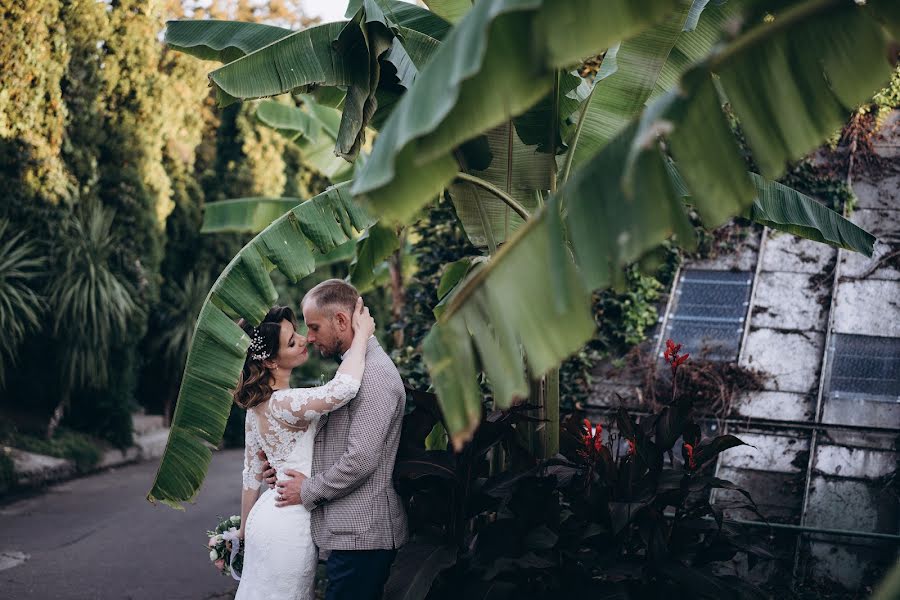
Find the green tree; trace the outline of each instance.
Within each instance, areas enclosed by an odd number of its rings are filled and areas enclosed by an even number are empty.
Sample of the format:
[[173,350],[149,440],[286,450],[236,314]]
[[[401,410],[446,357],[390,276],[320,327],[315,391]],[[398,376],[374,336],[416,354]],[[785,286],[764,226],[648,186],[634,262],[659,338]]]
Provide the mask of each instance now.
[[[787,161],[807,154],[842,124],[849,110],[890,78],[887,50],[900,31],[900,16],[890,2],[871,1],[864,7],[840,0],[752,1],[709,7],[666,0],[554,3],[501,0],[478,2],[453,25],[433,13],[398,2],[365,0],[352,5],[349,21],[296,31],[228,23],[172,23],[166,35],[171,47],[227,63],[209,75],[221,103],[325,87],[346,87],[335,152],[351,160],[358,156],[370,124],[380,132],[370,155],[352,179],[293,209],[259,234],[232,261],[214,285],[198,323],[168,447],[150,497],[171,503],[193,497],[210,456],[204,442],[218,442],[247,340],[230,319],[237,315],[259,321],[274,297],[268,270],[276,267],[294,280],[314,269],[311,248],[324,253],[379,217],[383,223],[406,223],[440,192],[449,190],[469,238],[486,247],[491,257],[455,270],[456,282],[424,343],[425,357],[453,443],[460,448],[478,425],[484,407],[477,375],[482,370],[491,384],[494,405],[501,408],[533,392],[529,381],[547,376],[545,389],[536,393],[552,422],[558,407],[553,393],[557,365],[593,334],[590,292],[622,282],[627,265],[644,263],[669,237],[689,248],[695,235],[684,206],[689,202],[710,228],[741,212],[757,222],[870,254],[874,238],[808,198],[769,180],[781,175]],[[726,97],[740,122],[762,175],[749,173],[722,107]],[[606,52],[593,89],[569,71],[582,57]],[[545,450],[554,448],[552,423]]]
[[0,365],[0,388],[4,387],[7,366],[15,366],[18,361],[17,354],[27,334],[38,329],[44,310],[39,291],[41,289],[40,280],[45,276],[46,262],[34,240],[25,240],[23,232],[12,234],[9,230],[9,221],[0,221],[0,330],[5,331],[0,348],[0,358],[4,361]]
[[57,0],[40,0],[33,2],[22,0],[4,0],[0,5],[4,26],[0,36],[0,61],[4,66],[4,85],[0,95],[0,144],[17,144],[18,155],[4,156],[3,171],[13,168],[19,173],[15,187],[5,188],[29,198],[42,198],[54,203],[72,197],[73,182],[66,172],[60,153],[64,140],[67,111],[60,85],[69,56],[69,49],[60,15],[61,3]]

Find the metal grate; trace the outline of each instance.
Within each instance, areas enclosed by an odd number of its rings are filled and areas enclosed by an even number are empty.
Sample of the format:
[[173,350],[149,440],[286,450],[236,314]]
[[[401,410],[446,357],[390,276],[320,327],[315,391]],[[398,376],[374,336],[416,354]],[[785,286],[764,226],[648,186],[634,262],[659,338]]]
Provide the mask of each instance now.
[[863,397],[868,400],[900,402],[900,339],[894,338],[835,333],[832,337],[831,348],[832,360],[829,389],[831,397],[837,399],[843,398],[856,399]]
[[737,359],[750,297],[752,278],[751,272],[717,271],[685,269],[679,279],[665,331],[665,336],[683,344],[685,350],[695,356],[724,362],[733,361]]

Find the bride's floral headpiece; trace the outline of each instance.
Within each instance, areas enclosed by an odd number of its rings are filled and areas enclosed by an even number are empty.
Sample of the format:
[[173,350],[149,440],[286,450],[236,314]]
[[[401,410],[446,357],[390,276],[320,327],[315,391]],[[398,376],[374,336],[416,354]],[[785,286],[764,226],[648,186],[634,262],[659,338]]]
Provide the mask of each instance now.
[[250,345],[248,349],[249,357],[254,360],[263,360],[268,358],[269,353],[265,350],[265,346],[260,329],[258,327],[253,330]]

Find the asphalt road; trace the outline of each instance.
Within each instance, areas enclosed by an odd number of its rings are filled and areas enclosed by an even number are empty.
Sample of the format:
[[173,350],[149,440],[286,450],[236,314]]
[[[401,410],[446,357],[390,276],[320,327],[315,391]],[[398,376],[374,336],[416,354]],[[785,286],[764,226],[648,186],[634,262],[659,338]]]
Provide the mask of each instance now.
[[220,575],[209,561],[205,532],[216,524],[219,517],[240,513],[241,450],[215,452],[209,474],[195,504],[182,511],[148,503],[144,497],[150,487],[157,468],[156,461],[116,469],[56,485],[37,495],[0,505],[0,599],[83,600],[224,600],[232,597],[237,584],[231,578]]

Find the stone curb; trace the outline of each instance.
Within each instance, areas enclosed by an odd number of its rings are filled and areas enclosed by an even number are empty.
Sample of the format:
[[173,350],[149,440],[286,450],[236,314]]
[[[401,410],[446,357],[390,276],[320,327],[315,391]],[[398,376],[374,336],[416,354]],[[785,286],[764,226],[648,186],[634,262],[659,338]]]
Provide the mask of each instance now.
[[[12,459],[16,476],[16,490],[20,490],[37,487],[77,477],[88,473],[78,473],[74,461],[29,452],[6,446],[0,446],[0,450]],[[124,450],[114,449],[105,451],[92,472],[141,461],[151,460],[162,456],[168,437],[169,428],[162,428],[135,435],[134,445]]]

